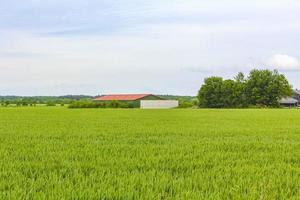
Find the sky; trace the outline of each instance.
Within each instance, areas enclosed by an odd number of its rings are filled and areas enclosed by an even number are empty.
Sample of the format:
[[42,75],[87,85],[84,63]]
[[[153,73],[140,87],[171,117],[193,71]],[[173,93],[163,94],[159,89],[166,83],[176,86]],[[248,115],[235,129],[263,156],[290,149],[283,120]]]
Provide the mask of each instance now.
[[205,78],[211,76],[221,76],[225,78],[232,78],[240,71],[248,74],[251,69],[277,69],[286,76],[294,88],[300,88],[300,1],[296,0],[183,0],[84,0],[0,0],[0,95],[51,95],[84,94],[93,95],[115,93],[143,93],[189,95],[196,95]]

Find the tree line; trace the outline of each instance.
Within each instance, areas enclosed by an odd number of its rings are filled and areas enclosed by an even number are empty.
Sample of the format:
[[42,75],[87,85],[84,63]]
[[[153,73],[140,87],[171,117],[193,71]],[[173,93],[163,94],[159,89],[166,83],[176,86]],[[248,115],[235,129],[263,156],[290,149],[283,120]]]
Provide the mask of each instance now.
[[[129,102],[121,102],[117,101],[107,102],[98,102],[93,100],[98,96],[76,95],[67,95],[65,96],[34,96],[30,97],[14,96],[0,96],[0,106],[6,107],[11,106],[23,107],[32,106],[42,105],[51,106],[56,106],[58,105],[63,106],[67,106],[70,108],[132,108],[135,106]],[[198,104],[196,97],[190,96],[185,96],[163,95],[157,95],[166,99],[174,99],[179,100],[179,108],[183,108],[196,107]]]
[[241,71],[232,81],[231,79],[225,80],[221,77],[212,77],[206,78],[198,93],[199,106],[206,108],[234,108],[257,107],[278,107],[280,106],[279,102],[281,98],[289,96],[292,94],[292,87],[287,80],[283,74],[279,74],[277,70],[272,71],[268,70],[258,70],[256,69],[251,71],[247,78]]
[[17,96],[0,96],[0,105],[3,106],[35,106],[41,104],[42,104],[49,106],[62,105],[70,104],[73,102],[85,99],[91,99],[91,101],[94,97],[93,96],[81,95],[67,95],[63,96],[33,96],[29,97]]

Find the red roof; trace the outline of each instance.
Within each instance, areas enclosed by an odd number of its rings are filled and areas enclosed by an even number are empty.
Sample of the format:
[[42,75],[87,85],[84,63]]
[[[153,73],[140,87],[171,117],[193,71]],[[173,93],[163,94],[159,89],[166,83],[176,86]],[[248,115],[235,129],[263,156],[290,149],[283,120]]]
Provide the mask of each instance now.
[[145,97],[148,96],[153,95],[151,94],[114,94],[112,95],[105,95],[97,98],[94,100],[107,101],[117,100],[122,101],[132,101],[140,99]]

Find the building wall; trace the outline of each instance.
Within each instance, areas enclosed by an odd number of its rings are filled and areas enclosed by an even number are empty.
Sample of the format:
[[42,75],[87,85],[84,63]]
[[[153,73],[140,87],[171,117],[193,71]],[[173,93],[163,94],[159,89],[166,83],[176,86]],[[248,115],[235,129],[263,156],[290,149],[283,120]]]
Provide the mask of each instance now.
[[150,95],[148,96],[147,96],[141,99],[134,102],[134,107],[141,107],[141,101],[146,100],[163,100],[163,99],[154,95]]
[[179,106],[179,102],[176,100],[141,100],[141,103],[140,108],[145,109],[164,109],[175,108]]

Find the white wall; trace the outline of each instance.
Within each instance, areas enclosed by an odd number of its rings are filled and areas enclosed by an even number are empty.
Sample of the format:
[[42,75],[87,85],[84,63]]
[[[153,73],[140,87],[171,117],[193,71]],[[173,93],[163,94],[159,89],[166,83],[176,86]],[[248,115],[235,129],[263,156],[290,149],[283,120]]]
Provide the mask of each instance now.
[[176,100],[141,100],[140,107],[143,109],[162,109],[175,108],[179,106],[179,102]]

